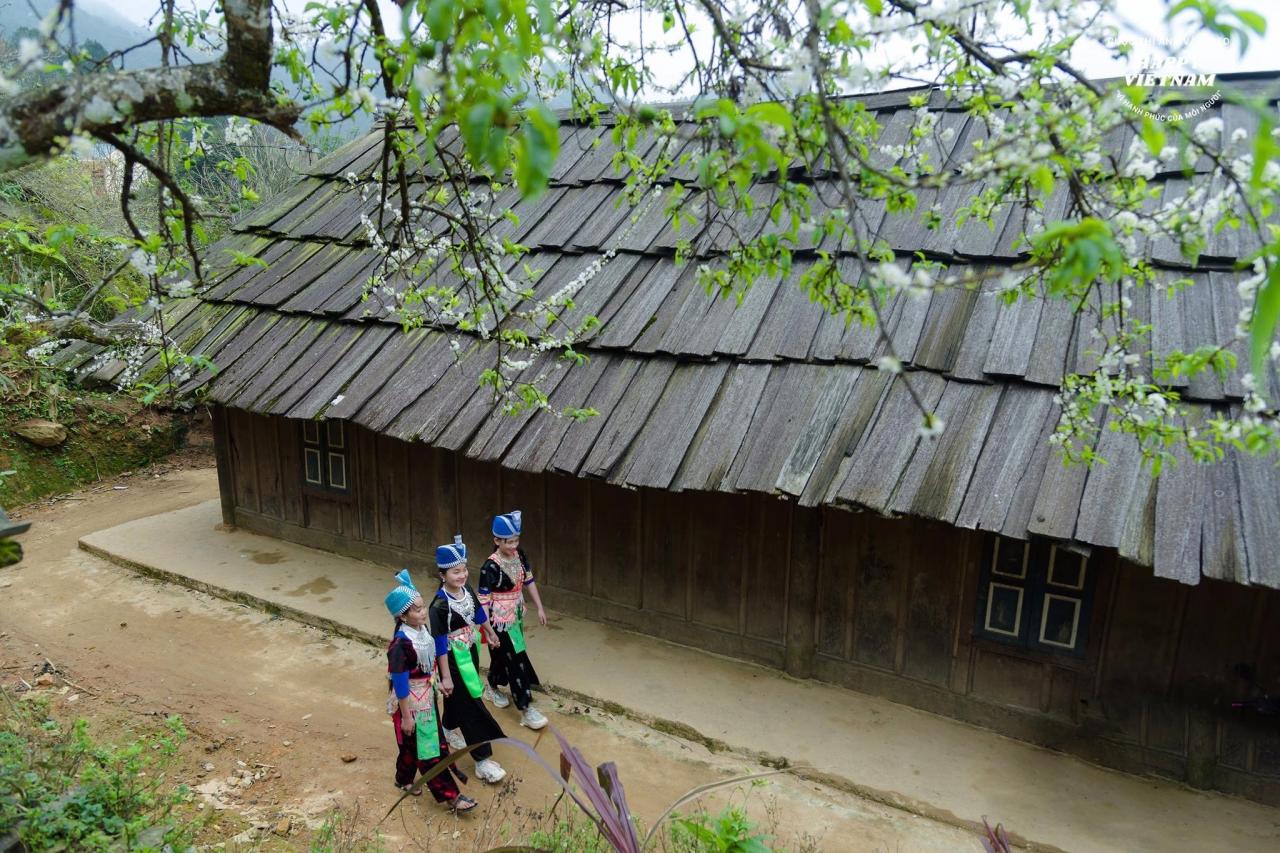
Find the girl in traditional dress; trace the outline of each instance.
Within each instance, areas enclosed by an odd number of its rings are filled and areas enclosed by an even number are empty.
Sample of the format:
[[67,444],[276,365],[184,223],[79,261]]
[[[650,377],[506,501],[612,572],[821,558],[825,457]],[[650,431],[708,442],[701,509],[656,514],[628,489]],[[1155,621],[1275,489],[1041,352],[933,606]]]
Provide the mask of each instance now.
[[[469,573],[466,561],[466,549],[460,536],[454,536],[454,544],[439,546],[436,557],[442,585],[428,608],[431,631],[435,638],[436,652],[444,696],[444,724],[446,735],[455,748],[505,737],[481,700],[484,685],[479,675],[479,655],[476,638],[488,630],[486,613],[474,591],[467,583]],[[476,775],[486,782],[498,783],[507,773],[492,757],[492,746],[484,744],[471,753],[476,760]],[[451,683],[443,682],[446,672]]]
[[[416,774],[425,775],[449,754],[435,708],[433,675],[437,646],[426,626],[429,611],[405,570],[395,575],[400,584],[385,597],[385,605],[395,621],[395,629],[387,651],[388,677],[391,683],[388,711],[392,716],[398,747],[395,776],[396,786],[420,796],[421,789],[413,791],[412,784]],[[445,803],[458,813],[476,808],[476,801],[460,793],[451,768],[429,780],[426,785],[437,802]],[[445,686],[450,685],[447,670],[442,681]]]
[[537,609],[539,623],[545,627],[547,620],[526,554],[519,546],[522,525],[521,510],[494,517],[492,529],[497,550],[482,565],[480,575],[479,600],[489,613],[489,623],[499,642],[491,644],[487,696],[497,708],[506,708],[511,702],[501,689],[509,684],[516,706],[522,713],[521,724],[535,730],[543,728],[547,723],[546,717],[532,705],[531,687],[540,683],[526,651],[523,627],[524,606],[523,593],[527,589]]

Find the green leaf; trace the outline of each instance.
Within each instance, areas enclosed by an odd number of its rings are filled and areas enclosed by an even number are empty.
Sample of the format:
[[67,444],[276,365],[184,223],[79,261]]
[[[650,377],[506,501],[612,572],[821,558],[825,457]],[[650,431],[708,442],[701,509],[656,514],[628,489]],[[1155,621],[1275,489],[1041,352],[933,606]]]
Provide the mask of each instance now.
[[1246,26],[1258,35],[1264,35],[1266,31],[1267,23],[1265,18],[1260,14],[1251,10],[1235,9],[1234,12],[1238,19]]
[[1100,278],[1109,282],[1118,281],[1125,268],[1125,257],[1106,223],[1094,217],[1088,217],[1077,222],[1065,221],[1053,223],[1032,238],[1033,255],[1039,260],[1047,262],[1047,283],[1049,293],[1056,296],[1078,295]]
[[556,23],[555,14],[550,0],[536,0],[536,6],[538,13],[539,26],[543,32],[553,32]]
[[1034,169],[1030,177],[1031,181],[1042,194],[1047,197],[1051,194],[1055,183],[1055,178],[1052,170],[1047,165],[1041,164]]
[[1149,117],[1143,117],[1141,129],[1141,135],[1150,153],[1154,156],[1158,156],[1163,149],[1166,141],[1166,135],[1163,129]]
[[559,135],[555,117],[547,108],[540,106],[529,112],[524,128],[519,138],[516,165],[516,180],[525,198],[536,196],[544,190],[558,154]]
[[1280,265],[1273,265],[1264,284],[1258,293],[1251,330],[1251,364],[1255,376],[1265,376],[1264,370],[1266,361],[1278,320],[1280,316]]
[[262,258],[234,249],[225,250],[232,255],[233,261],[237,266],[259,266],[265,269],[269,266]]
[[449,36],[454,18],[453,0],[432,0],[427,7],[425,18],[432,40],[436,42],[444,42]]
[[746,112],[749,117],[790,130],[793,126],[793,119],[789,110],[782,103],[772,102],[762,102],[749,107]]
[[1263,175],[1266,165],[1275,157],[1280,156],[1280,146],[1276,142],[1272,134],[1274,123],[1266,112],[1261,112],[1259,126],[1254,135],[1253,160],[1250,177],[1250,187],[1255,190],[1261,190],[1263,183]]
[[467,112],[462,126],[463,136],[470,159],[477,165],[485,162],[486,144],[494,112],[494,104],[488,100],[473,104]]

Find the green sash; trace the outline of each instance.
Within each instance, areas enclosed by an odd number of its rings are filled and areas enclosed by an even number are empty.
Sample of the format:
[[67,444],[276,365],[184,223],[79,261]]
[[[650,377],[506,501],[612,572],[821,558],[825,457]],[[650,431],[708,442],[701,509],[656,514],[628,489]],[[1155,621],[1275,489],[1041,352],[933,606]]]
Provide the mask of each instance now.
[[472,645],[464,643],[458,640],[451,640],[450,644],[454,659],[461,677],[470,695],[474,698],[480,698],[483,693],[483,685],[471,653]]
[[522,618],[518,618],[508,627],[507,632],[511,640],[513,649],[517,653],[524,653],[526,649],[525,639],[522,626]]
[[432,700],[429,706],[418,710],[415,716],[415,735],[417,755],[417,759],[431,759],[440,757],[440,748],[439,735],[436,720],[435,704]]

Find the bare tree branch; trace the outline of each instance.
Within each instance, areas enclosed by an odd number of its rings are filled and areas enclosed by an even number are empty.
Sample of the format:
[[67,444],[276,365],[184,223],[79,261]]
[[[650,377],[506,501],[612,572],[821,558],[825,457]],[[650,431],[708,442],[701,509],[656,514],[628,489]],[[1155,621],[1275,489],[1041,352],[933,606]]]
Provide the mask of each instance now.
[[31,294],[19,292],[13,295],[19,300],[26,303],[39,312],[39,318],[28,326],[33,330],[43,332],[53,338],[80,340],[106,347],[112,347],[133,341],[157,344],[154,333],[145,322],[130,318],[103,323],[81,310],[58,310]]
[[270,0],[220,0],[226,24],[227,50],[218,61],[194,65],[111,72],[77,77],[14,97],[0,106],[0,173],[57,153],[73,133],[115,134],[141,123],[177,118],[234,115],[270,124],[295,139],[302,139],[293,127],[302,112],[299,104],[279,99],[269,88],[273,40]]

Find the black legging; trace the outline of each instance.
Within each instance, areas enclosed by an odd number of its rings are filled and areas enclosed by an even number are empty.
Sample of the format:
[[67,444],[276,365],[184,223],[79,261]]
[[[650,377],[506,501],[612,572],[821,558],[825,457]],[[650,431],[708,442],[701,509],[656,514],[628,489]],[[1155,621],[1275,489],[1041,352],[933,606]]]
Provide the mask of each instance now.
[[[505,737],[497,722],[493,719],[481,698],[471,697],[460,673],[452,650],[448,657],[453,689],[452,694],[444,699],[443,726],[450,729],[459,728],[468,745]],[[492,757],[492,748],[486,743],[470,753],[478,761]],[[473,645],[470,650],[475,667],[479,672],[479,655],[477,647]]]
[[540,683],[526,653],[516,651],[509,633],[505,631],[496,632],[501,644],[498,648],[490,647],[490,665],[487,682],[494,688],[510,686],[514,703],[519,710],[524,711],[532,702],[531,688]]
[[[399,743],[395,774],[396,785],[403,787],[411,784],[417,775],[425,775],[449,754],[443,735],[437,722],[437,735],[440,740],[440,756],[433,758],[421,759],[417,757],[416,735],[404,735],[399,728],[401,717],[398,708],[393,715],[393,723],[397,728]],[[460,793],[454,777],[455,770],[450,768],[427,782],[426,786],[437,802],[451,802],[457,798]]]

